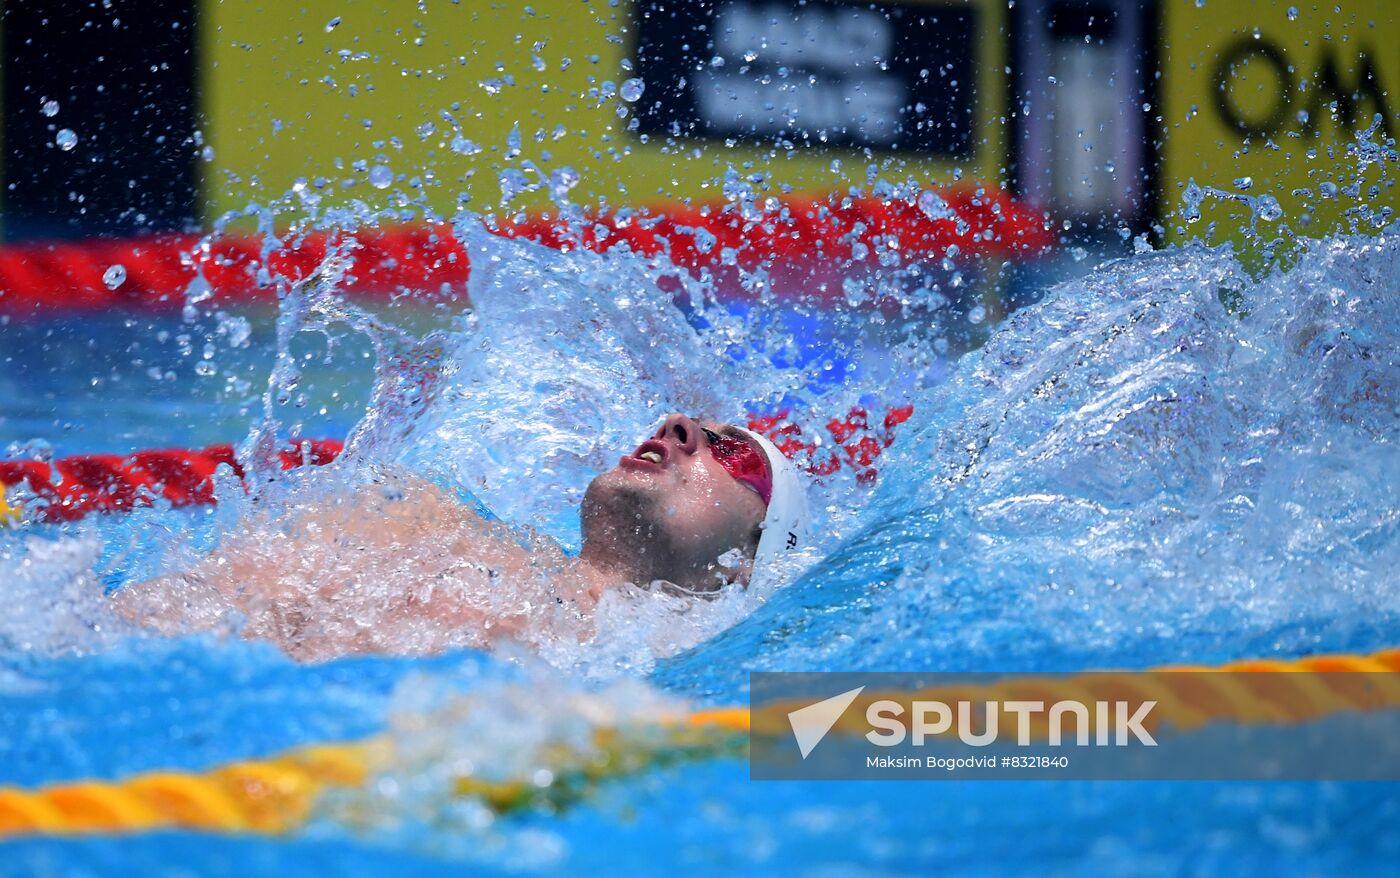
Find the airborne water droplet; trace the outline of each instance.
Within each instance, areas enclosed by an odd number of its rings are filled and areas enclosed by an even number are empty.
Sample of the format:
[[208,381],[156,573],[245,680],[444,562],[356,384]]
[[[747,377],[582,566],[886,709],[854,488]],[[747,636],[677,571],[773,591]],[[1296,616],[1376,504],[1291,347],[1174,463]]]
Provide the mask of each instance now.
[[77,144],[78,138],[73,130],[65,128],[58,131],[55,137],[55,143],[60,150],[65,151],[71,151]]
[[920,210],[926,217],[932,220],[950,219],[956,216],[945,200],[932,191],[924,191],[918,196],[917,203]]
[[697,227],[694,233],[694,237],[696,248],[700,253],[710,253],[717,242],[716,236],[703,227]]
[[1278,221],[1283,215],[1282,208],[1277,199],[1270,195],[1262,195],[1257,197],[1253,205],[1253,212],[1256,217],[1267,222]]
[[42,104],[41,111],[44,116],[49,117],[53,117],[58,114],[60,107],[59,102],[55,100],[47,100]]
[[633,78],[623,82],[620,89],[620,95],[624,101],[631,103],[640,99],[644,92],[645,84],[640,78]]
[[369,172],[368,178],[372,186],[377,189],[384,189],[390,186],[393,181],[393,172],[388,166],[380,164],[373,167]]
[[579,183],[581,178],[578,172],[571,167],[564,167],[557,170],[550,175],[550,190],[556,201],[563,201],[567,196],[568,192],[574,188]]
[[462,155],[475,155],[481,152],[482,148],[477,144],[461,135],[456,135],[450,145],[453,152]]
[[330,19],[326,24],[324,28],[325,32],[329,33],[341,24],[342,19],[339,15]]
[[123,284],[127,277],[127,271],[122,264],[113,264],[104,271],[102,278],[104,285],[110,290],[115,290]]

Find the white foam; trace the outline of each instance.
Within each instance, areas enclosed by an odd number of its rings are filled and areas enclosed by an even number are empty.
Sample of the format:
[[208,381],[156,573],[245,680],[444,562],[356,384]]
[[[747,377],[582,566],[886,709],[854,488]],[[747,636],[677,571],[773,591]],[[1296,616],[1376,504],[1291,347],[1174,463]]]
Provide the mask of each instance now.
[[11,535],[0,538],[0,596],[7,610],[0,614],[0,648],[47,655],[82,654],[106,649],[131,631],[114,613],[93,571],[100,551],[100,544],[93,536],[48,538],[37,536]]

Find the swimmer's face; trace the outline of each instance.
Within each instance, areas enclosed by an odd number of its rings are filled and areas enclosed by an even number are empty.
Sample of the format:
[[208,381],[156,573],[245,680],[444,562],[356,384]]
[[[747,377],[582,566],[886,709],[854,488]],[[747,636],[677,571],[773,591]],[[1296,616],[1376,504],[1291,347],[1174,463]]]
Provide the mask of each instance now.
[[[714,452],[752,442],[729,425],[674,414],[667,417],[657,432],[589,485],[581,508],[584,559],[619,571],[630,580],[641,584],[662,579],[691,590],[713,590],[726,582],[747,582],[767,503],[751,483],[734,477]],[[724,564],[719,557],[738,549],[738,556],[728,555]],[[756,449],[763,470],[763,450]]]

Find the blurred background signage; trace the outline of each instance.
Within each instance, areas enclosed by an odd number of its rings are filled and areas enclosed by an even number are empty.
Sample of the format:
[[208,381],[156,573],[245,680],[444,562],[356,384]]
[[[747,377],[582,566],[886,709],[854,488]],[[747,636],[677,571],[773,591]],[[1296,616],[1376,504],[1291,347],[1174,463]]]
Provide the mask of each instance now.
[[1152,121],[1152,106],[1155,101],[1155,21],[1151,5],[1100,0],[1018,0],[1013,30],[1016,79],[1011,121],[1016,128],[1014,183],[1022,197],[1051,207],[1056,216],[1094,225],[1124,222],[1140,226],[1151,216],[1154,198],[1156,125]]
[[[305,0],[292,4],[205,0],[192,4],[193,27],[175,29],[160,3],[87,7],[71,16],[6,16],[0,23],[7,49],[5,123],[6,151],[29,150],[60,166],[34,174],[31,164],[4,170],[24,191],[5,191],[4,214],[53,218],[56,224],[6,223],[8,239],[101,232],[123,213],[157,227],[201,222],[300,190],[323,205],[386,201],[397,191],[448,216],[465,206],[482,212],[547,206],[549,174],[578,179],[569,196],[579,204],[639,205],[714,198],[731,169],[763,189],[828,192],[867,185],[869,171],[932,182],[996,180],[1008,162],[1003,120],[1008,102],[1005,0],[946,0],[890,6],[833,2],[749,4],[618,2],[384,4],[375,0]],[[112,111],[112,120],[71,113],[42,116],[43,99],[96,99],[134,66],[93,48],[76,64],[68,47],[83,39],[91,21],[102,21],[100,40],[136,49],[174,33],[178,46],[159,45],[172,73],[141,93],[147,103],[174,106],[193,94],[197,112],[179,124]],[[149,151],[159,138],[180,161],[180,168],[162,167],[161,178],[183,190],[172,195],[149,174],[111,176],[127,189],[115,202],[74,201],[88,189],[66,176],[99,145]],[[712,54],[678,35],[716,20],[726,8],[729,24]],[[719,90],[708,107],[696,104],[695,74],[715,75]],[[82,139],[70,153],[54,149],[55,133],[68,126]],[[502,172],[522,173],[528,188],[505,199]],[[780,32],[759,19],[781,9],[795,15]],[[623,85],[636,78],[646,83],[642,94],[629,102]],[[658,118],[698,124],[675,135]],[[780,78],[784,66],[807,71],[802,81]],[[780,124],[794,135],[787,147],[773,133]],[[748,109],[725,113],[717,105],[742,101]],[[737,72],[751,64],[752,86]]]
[[1393,0],[1230,0],[903,0],[889,3],[828,0],[647,0],[534,4],[384,4],[370,0],[320,0],[268,5],[248,0],[67,6],[18,0],[3,5],[3,221],[7,239],[125,233],[206,223],[225,213],[302,191],[323,206],[353,202],[423,204],[442,214],[545,206],[559,179],[578,180],[568,197],[581,204],[638,205],[713,198],[732,174],[761,191],[840,192],[878,177],[937,186],[957,181],[1001,186],[1081,230],[1162,227],[1168,237],[1208,228],[1217,211],[1238,227],[1243,200],[1219,197],[1202,206],[1204,222],[1187,229],[1175,214],[1188,184],[1277,199],[1286,222],[1305,233],[1325,233],[1388,182],[1347,155],[1377,115],[1372,144],[1396,135],[1400,121],[1400,4]]
[[860,5],[823,1],[735,0],[713,4],[654,0],[639,8],[637,59],[649,97],[641,107],[642,130],[659,135],[736,138],[909,151],[964,158],[974,150],[974,69],[979,32],[974,6],[918,3]]
[[[1322,235],[1347,219],[1362,201],[1385,201],[1383,190],[1373,199],[1369,188],[1394,186],[1381,178],[1378,163],[1363,171],[1352,153],[1363,146],[1357,135],[1381,119],[1366,141],[1377,146],[1400,131],[1400,3],[1395,0],[1330,0],[1324,4],[1291,0],[1243,0],[1199,6],[1192,0],[1164,0],[1160,32],[1162,64],[1160,153],[1164,206],[1169,213],[1180,201],[1183,188],[1191,182],[1247,197],[1269,196],[1278,202],[1282,221],[1305,234]],[[1197,233],[1218,219],[1237,224],[1245,206],[1229,199],[1211,199],[1201,205],[1201,219],[1193,229],[1171,216],[1164,217],[1170,237]],[[1391,189],[1390,206],[1400,200]]]

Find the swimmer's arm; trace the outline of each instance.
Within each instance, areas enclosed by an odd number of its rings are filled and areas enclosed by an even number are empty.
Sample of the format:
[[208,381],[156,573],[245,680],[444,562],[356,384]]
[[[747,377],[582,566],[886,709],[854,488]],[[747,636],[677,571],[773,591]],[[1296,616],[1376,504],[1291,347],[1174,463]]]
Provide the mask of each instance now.
[[[394,650],[384,629],[423,622],[447,647],[465,639],[484,645],[504,636],[519,636],[528,622],[528,603],[508,594],[490,600],[496,581],[524,581],[531,573],[531,556],[487,521],[436,487],[419,479],[399,477],[390,485],[371,486],[276,517],[256,516],[215,551],[182,572],[122,588],[113,597],[119,612],[138,623],[168,635],[189,630],[231,630],[240,616],[244,635],[271,639],[295,655],[313,647],[316,654]],[[474,595],[463,583],[482,586]]]

